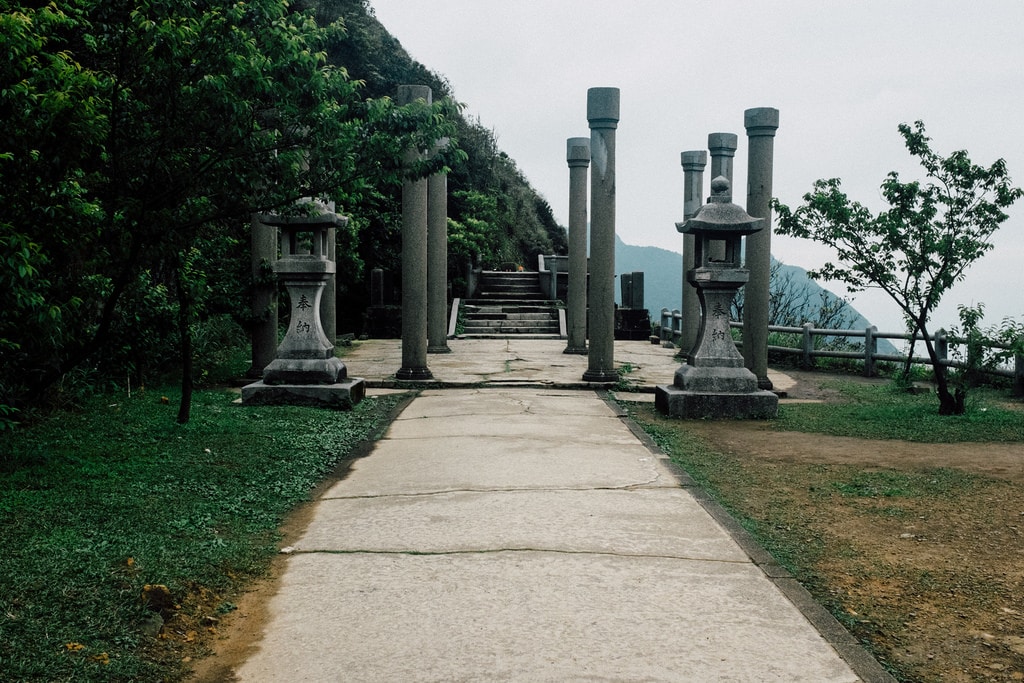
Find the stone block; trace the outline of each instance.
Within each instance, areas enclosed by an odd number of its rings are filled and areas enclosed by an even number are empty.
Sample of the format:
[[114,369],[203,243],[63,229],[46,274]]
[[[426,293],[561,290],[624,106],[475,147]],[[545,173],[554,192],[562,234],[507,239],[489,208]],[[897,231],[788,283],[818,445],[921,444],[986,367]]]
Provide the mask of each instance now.
[[300,405],[341,409],[350,409],[365,397],[365,380],[361,378],[349,378],[344,381],[332,384],[281,384],[269,385],[261,381],[250,384],[242,388],[242,404],[247,405]]
[[[347,372],[346,367],[340,359],[333,356],[326,358],[277,358],[268,365],[264,372],[263,380],[267,385],[290,384],[325,384],[329,385],[345,379]],[[333,355],[333,346],[330,351]]]
[[758,391],[757,379],[748,369],[740,367],[697,367],[689,365],[682,365],[674,374],[674,386],[685,391],[711,393],[745,393]]
[[657,409],[665,415],[687,419],[771,419],[777,417],[778,409],[778,397],[770,391],[760,391],[745,393],[721,393],[688,391],[671,385],[656,386],[655,402]]

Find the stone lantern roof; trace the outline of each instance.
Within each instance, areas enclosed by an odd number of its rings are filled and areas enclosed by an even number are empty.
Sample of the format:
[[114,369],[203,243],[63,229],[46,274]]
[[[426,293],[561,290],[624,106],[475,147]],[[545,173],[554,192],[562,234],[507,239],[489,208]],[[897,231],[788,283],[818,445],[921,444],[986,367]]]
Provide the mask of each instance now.
[[709,233],[718,233],[720,239],[733,236],[740,237],[757,232],[762,229],[764,218],[755,218],[747,214],[745,210],[731,201],[730,182],[723,176],[717,176],[711,183],[712,194],[708,203],[702,206],[693,217],[683,223],[677,223],[677,228],[680,232],[697,235]]

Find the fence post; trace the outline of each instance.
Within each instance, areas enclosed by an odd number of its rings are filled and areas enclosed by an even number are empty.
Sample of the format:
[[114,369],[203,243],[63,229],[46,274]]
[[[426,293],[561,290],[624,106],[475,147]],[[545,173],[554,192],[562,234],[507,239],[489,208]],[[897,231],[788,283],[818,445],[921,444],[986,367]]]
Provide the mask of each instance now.
[[[1014,359],[1014,367],[1013,390],[1014,395],[1019,397],[1024,395],[1024,353],[1018,350],[1015,354]],[[1018,340],[1017,348],[1020,349],[1024,348],[1024,337]]]
[[877,340],[876,335],[878,331],[876,326],[872,326],[865,329],[865,368],[864,373],[865,377],[874,377],[877,373],[875,358],[877,351]]
[[683,334],[682,330],[683,324],[682,319],[682,315],[679,309],[673,309],[672,314],[672,339],[680,348],[682,352],[687,353],[691,350],[689,349],[683,349]]
[[948,349],[948,338],[946,330],[944,328],[940,328],[937,332],[934,337],[936,353],[939,363],[943,370],[947,367]]
[[662,342],[671,342],[672,337],[671,330],[671,315],[669,309],[665,308],[662,308],[660,318],[660,335]]
[[805,322],[802,327],[802,367],[809,368],[814,365],[813,354],[813,334],[812,336],[813,323],[809,322]]

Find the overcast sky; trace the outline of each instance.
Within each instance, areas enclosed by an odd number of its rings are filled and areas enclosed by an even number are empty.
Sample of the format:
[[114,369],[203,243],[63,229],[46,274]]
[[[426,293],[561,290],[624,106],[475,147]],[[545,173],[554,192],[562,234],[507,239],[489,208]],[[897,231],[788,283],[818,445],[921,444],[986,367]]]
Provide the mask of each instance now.
[[[825,1],[631,0],[371,0],[378,18],[416,60],[448,79],[467,113],[495,132],[500,147],[512,157],[536,189],[549,201],[559,222],[567,225],[568,179],[564,144],[568,137],[589,136],[585,96],[589,87],[621,88],[621,117],[617,135],[617,233],[627,243],[681,250],[681,238],[673,225],[682,218],[681,151],[706,149],[708,133],[729,132],[739,135],[734,182],[736,202],[745,203],[746,163],[745,108],[774,107],[780,110],[780,125],[775,142],[774,196],[793,207],[818,178],[841,177],[847,194],[876,211],[885,208],[878,187],[890,170],[898,170],[905,180],[923,178],[897,132],[898,123],[922,120],[940,155],[966,148],[974,162],[986,165],[1004,157],[1017,184],[1024,184],[1024,8],[1022,0],[891,0]],[[996,249],[969,269],[966,281],[949,294],[933,321],[934,328],[957,324],[956,304],[984,302],[990,325],[1008,316],[1024,321],[1024,202],[1019,202],[995,237]],[[775,235],[771,252],[781,261],[806,268],[818,267],[831,256],[827,247]],[[902,330],[898,308],[878,292],[856,295],[851,302],[882,331]]]

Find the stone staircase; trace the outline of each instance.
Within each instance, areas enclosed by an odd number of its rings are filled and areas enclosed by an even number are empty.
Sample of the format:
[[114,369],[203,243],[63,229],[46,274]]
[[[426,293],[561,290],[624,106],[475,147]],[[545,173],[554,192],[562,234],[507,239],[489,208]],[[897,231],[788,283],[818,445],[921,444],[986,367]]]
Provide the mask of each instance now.
[[557,339],[565,337],[564,318],[555,302],[547,299],[540,286],[540,274],[536,272],[518,272],[482,271],[476,297],[462,301],[463,333],[457,336],[464,338],[501,338],[513,336],[521,338],[546,338]]

